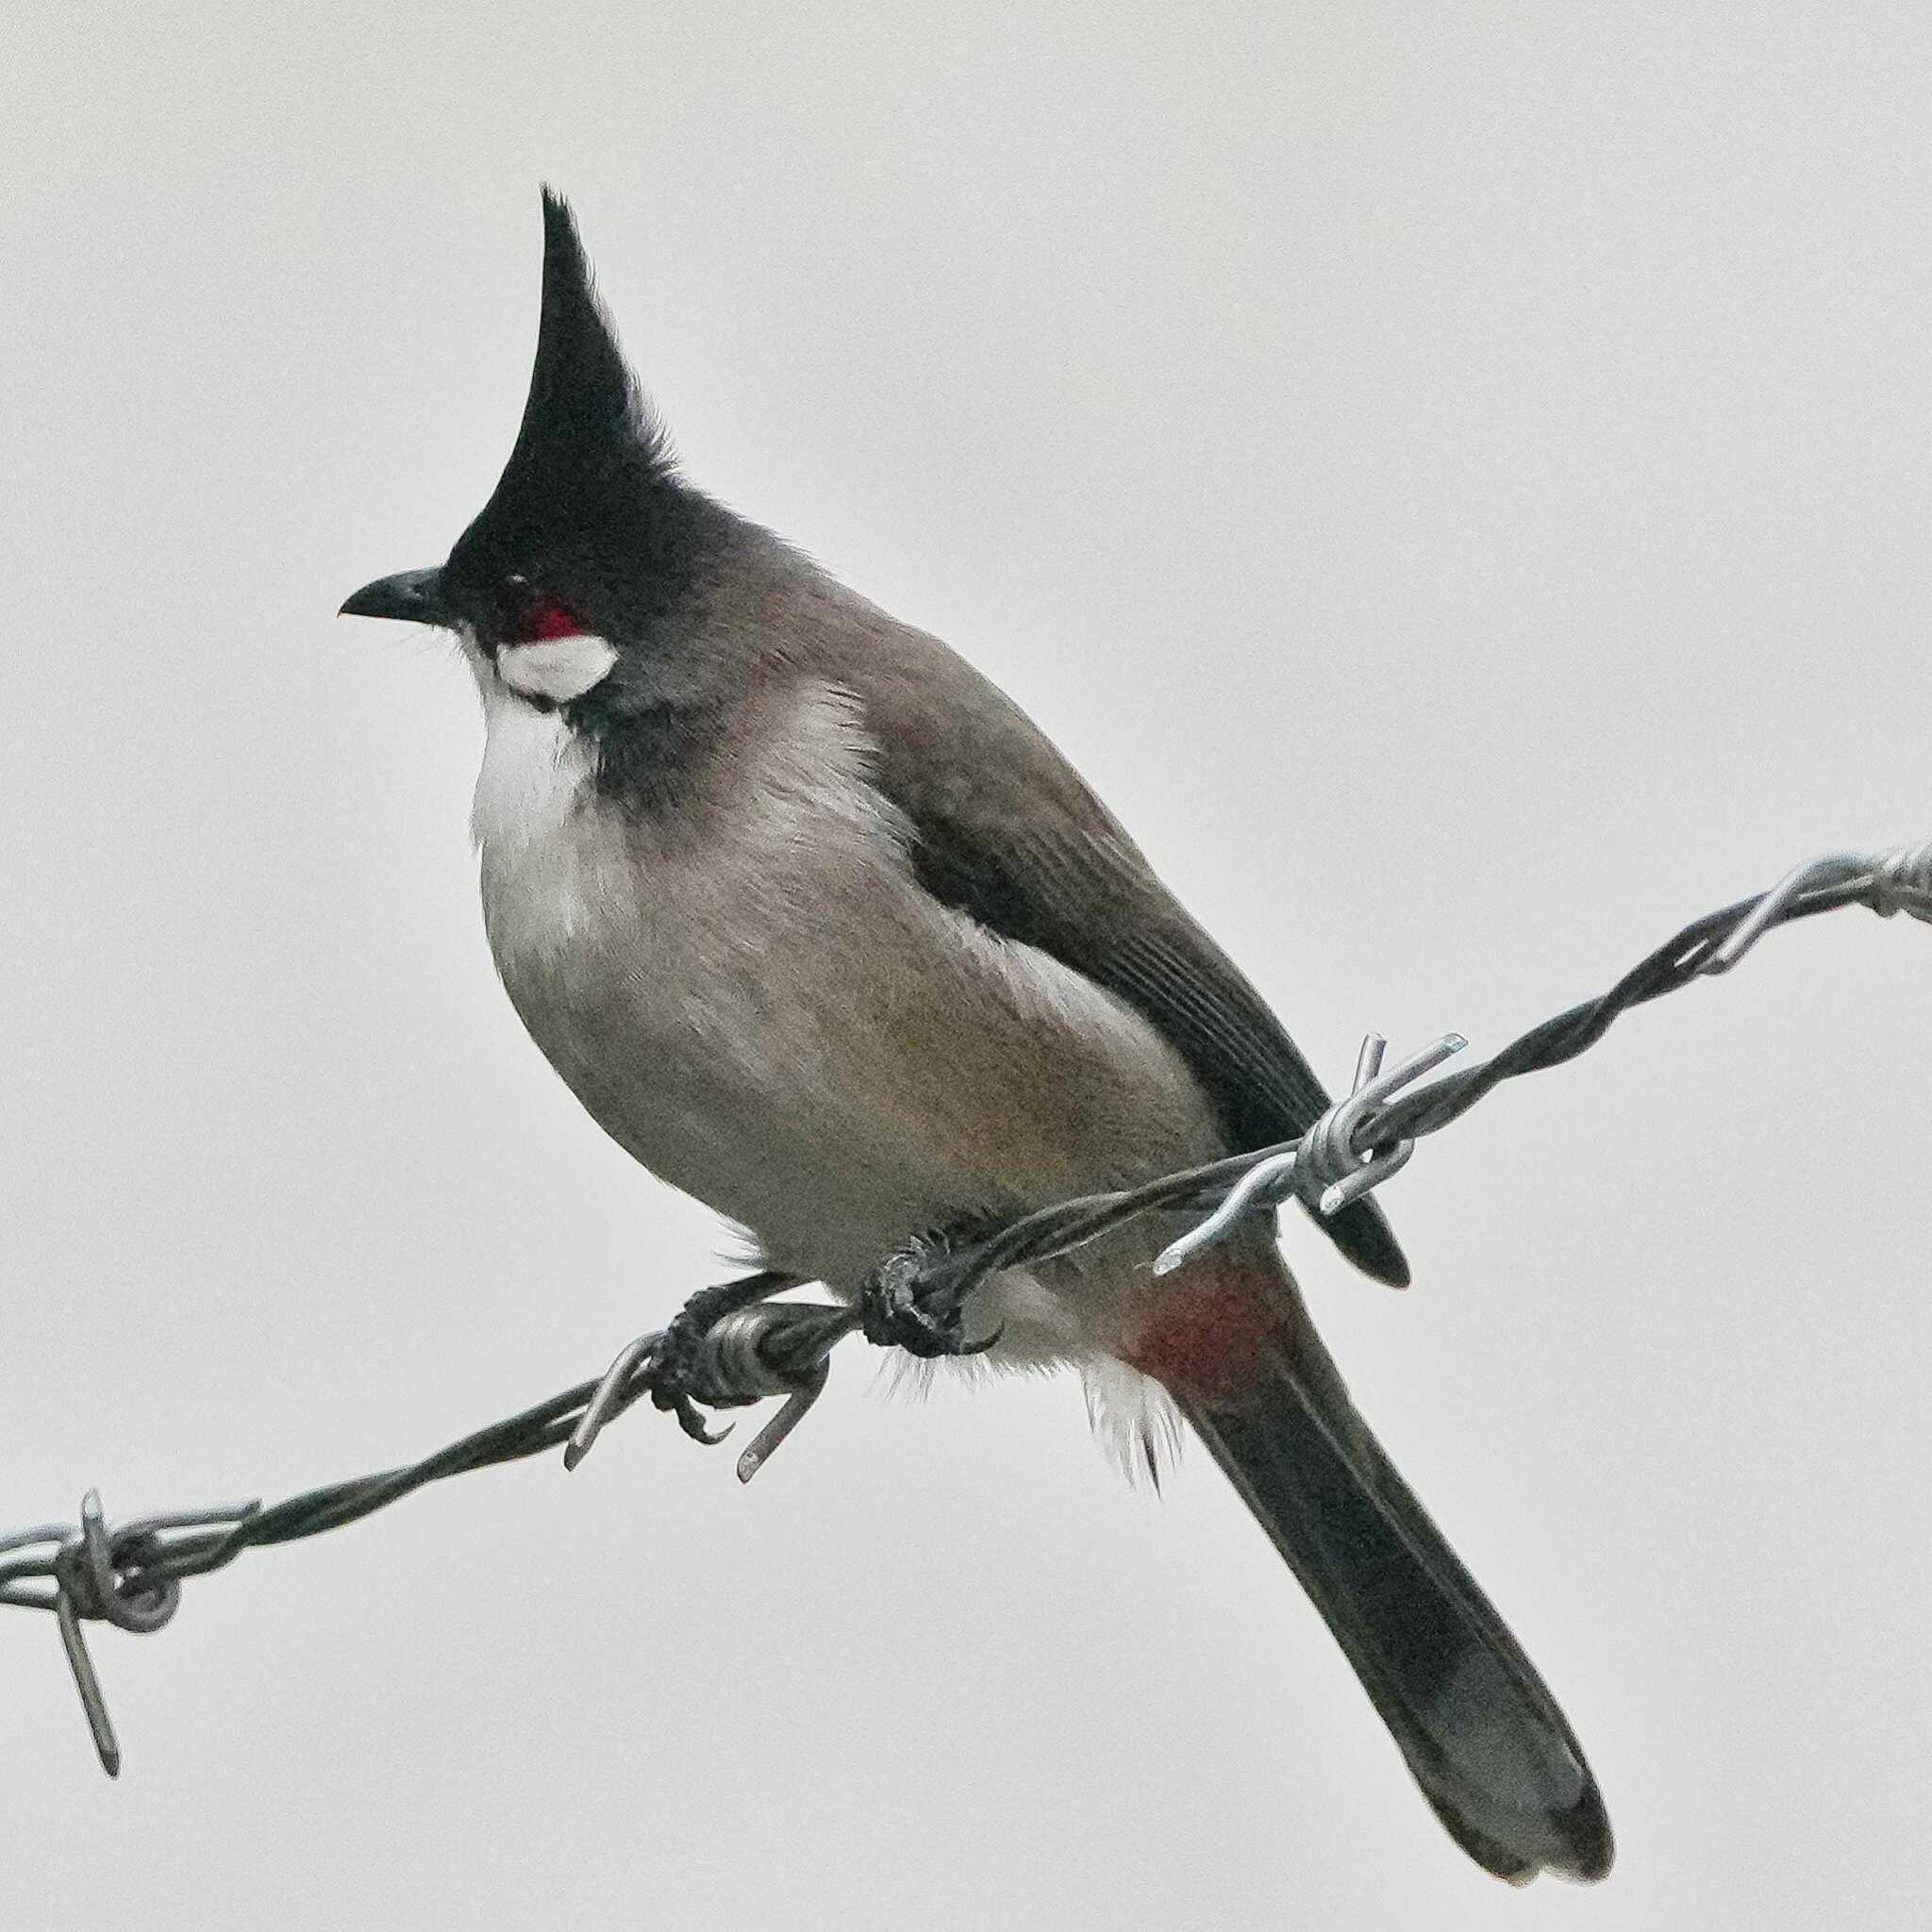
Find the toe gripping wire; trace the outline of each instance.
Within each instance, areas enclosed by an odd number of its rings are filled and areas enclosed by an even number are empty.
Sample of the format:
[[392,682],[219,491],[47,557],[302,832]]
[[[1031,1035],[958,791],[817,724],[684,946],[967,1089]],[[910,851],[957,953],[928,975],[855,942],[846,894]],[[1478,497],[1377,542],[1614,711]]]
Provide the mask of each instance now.
[[[770,1299],[799,1282],[767,1272],[700,1292],[671,1325],[629,1342],[605,1373],[407,1465],[310,1491],[265,1507],[258,1501],[137,1518],[110,1528],[93,1490],[82,1501],[77,1527],[58,1522],[0,1534],[0,1605],[53,1611],[103,1768],[117,1775],[122,1757],[82,1629],[92,1620],[140,1635],[162,1628],[176,1613],[184,1579],[223,1568],[247,1550],[311,1536],[370,1515],[430,1482],[563,1447],[566,1466],[576,1467],[608,1423],[646,1397],[698,1441],[718,1441],[699,1411],[782,1398],[782,1406],[737,1459],[739,1480],[749,1481],[791,1434],[825,1388],[830,1353],[863,1323],[860,1308]],[[1768,892],[1694,920],[1603,993],[1535,1026],[1486,1061],[1464,1065],[1417,1085],[1466,1045],[1452,1033],[1385,1073],[1381,1037],[1364,1041],[1351,1091],[1296,1140],[1219,1160],[1129,1190],[1083,1197],[1021,1218],[972,1245],[913,1244],[879,1263],[908,1294],[930,1293],[955,1306],[994,1273],[1062,1256],[1146,1213],[1203,1217],[1158,1257],[1164,1273],[1292,1198],[1327,1216],[1375,1190],[1410,1159],[1417,1140],[1452,1123],[1505,1079],[1567,1062],[1596,1043],[1621,1013],[1707,976],[1728,974],[1772,928],[1849,904],[1932,923],[1932,840],[1885,852],[1830,852],[1795,869]]]
[[712,1313],[697,1302],[678,1319],[698,1318],[683,1339],[677,1325],[640,1337],[622,1349],[593,1391],[564,1448],[565,1468],[577,1468],[608,1424],[647,1394],[658,1407],[676,1415],[687,1435],[708,1445],[722,1441],[731,1430],[708,1431],[696,1407],[742,1407],[774,1395],[785,1403],[737,1459],[736,1472],[741,1483],[750,1482],[816,1402],[828,1381],[830,1353],[861,1320],[856,1308],[808,1303],[749,1302],[753,1292],[771,1293],[793,1284],[790,1278],[768,1274],[712,1291],[737,1304]]

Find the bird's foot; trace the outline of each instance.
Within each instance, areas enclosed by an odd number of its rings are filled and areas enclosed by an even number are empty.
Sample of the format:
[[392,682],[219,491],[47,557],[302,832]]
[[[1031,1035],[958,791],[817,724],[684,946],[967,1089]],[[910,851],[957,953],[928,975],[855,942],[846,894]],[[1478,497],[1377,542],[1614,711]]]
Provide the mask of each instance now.
[[964,1258],[955,1255],[953,1243],[943,1236],[919,1237],[885,1258],[865,1280],[859,1298],[862,1332],[874,1344],[897,1347],[923,1359],[983,1353],[999,1340],[998,1332],[970,1344],[963,1340]]
[[791,1278],[769,1271],[743,1279],[702,1289],[692,1295],[662,1332],[654,1353],[649,1378],[650,1398],[657,1409],[675,1415],[687,1435],[707,1445],[722,1441],[730,1432],[730,1424],[714,1432],[708,1428],[696,1404],[712,1400],[703,1381],[702,1346],[711,1328],[724,1316],[752,1306],[792,1283]]

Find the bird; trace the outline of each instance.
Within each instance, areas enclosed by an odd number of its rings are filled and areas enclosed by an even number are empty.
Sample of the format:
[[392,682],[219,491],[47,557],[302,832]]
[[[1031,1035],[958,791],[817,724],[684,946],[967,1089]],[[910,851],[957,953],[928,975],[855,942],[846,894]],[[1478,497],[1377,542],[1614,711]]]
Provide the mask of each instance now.
[[[452,631],[480,693],[485,741],[472,810],[486,934],[502,984],[531,1038],[595,1122],[647,1170],[715,1209],[753,1242],[766,1281],[813,1281],[868,1310],[868,1334],[978,1366],[1076,1368],[1097,1420],[1148,1457],[1177,1413],[1202,1441],[1319,1609],[1442,1825],[1480,1866],[1507,1880],[1603,1877],[1614,1855],[1606,1806],[1571,1727],[1535,1668],[1374,1437],[1316,1331],[1270,1222],[1256,1221],[1162,1276],[1150,1264],[1173,1228],[1124,1227],[1061,1259],[996,1275],[947,1320],[882,1291],[881,1257],[961,1243],[1031,1209],[1300,1136],[1329,1097],[1262,997],[1165,886],[1124,828],[1032,720],[942,641],[885,613],[791,545],[689,482],[602,304],[570,206],[546,186],[538,341],[525,410],[501,479],[441,564],[375,579],[341,610]],[[1373,1199],[1319,1222],[1348,1259],[1376,1280],[1405,1286],[1408,1263]]]

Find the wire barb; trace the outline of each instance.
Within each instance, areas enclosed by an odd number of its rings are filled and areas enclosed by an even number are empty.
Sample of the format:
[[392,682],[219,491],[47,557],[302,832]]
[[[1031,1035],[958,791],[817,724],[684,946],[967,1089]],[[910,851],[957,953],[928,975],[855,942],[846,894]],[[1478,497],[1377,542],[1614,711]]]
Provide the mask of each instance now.
[[119,1776],[122,1754],[82,1628],[84,1618],[104,1621],[139,1635],[161,1629],[175,1615],[181,1598],[180,1577],[209,1546],[260,1509],[258,1502],[148,1516],[108,1530],[97,1490],[90,1489],[81,1501],[78,1531],[56,1523],[0,1536],[0,1604],[52,1610],[102,1766],[109,1777]]
[[[784,1404],[737,1460],[738,1479],[747,1483],[789,1437],[826,1387],[831,1352],[861,1324],[856,1307],[767,1299],[799,1282],[770,1271],[700,1292],[673,1325],[629,1342],[605,1373],[408,1465],[308,1491],[265,1508],[259,1501],[142,1517],[110,1529],[94,1491],[83,1499],[77,1527],[58,1522],[0,1534],[0,1605],[53,1611],[101,1762],[110,1777],[120,1771],[121,1752],[82,1631],[89,1619],[142,1635],[162,1628],[176,1613],[184,1580],[225,1567],[246,1550],[313,1536],[379,1511],[428,1483],[563,1447],[566,1467],[576,1468],[606,1425],[647,1395],[701,1440],[714,1441],[696,1407],[740,1407],[774,1396]],[[1932,841],[1880,853],[1832,852],[1795,869],[1769,891],[1693,921],[1602,994],[1541,1023],[1489,1059],[1415,1085],[1467,1043],[1452,1033],[1387,1074],[1380,1035],[1364,1039],[1352,1090],[1297,1140],[1224,1158],[1128,1190],[1080,1197],[1018,1219],[971,1248],[935,1252],[927,1263],[960,1299],[996,1273],[1063,1256],[1144,1214],[1201,1213],[1205,1219],[1160,1254],[1156,1271],[1170,1271],[1249,1217],[1296,1198],[1326,1216],[1380,1186],[1410,1159],[1416,1141],[1447,1125],[1505,1080],[1567,1063],[1599,1041],[1619,1015],[1703,977],[1730,972],[1773,927],[1852,904],[1932,923]]]
[[1700,971],[1713,976],[1734,969],[1763,936],[1806,893],[1836,888],[1849,888],[1853,898],[1887,919],[1902,909],[1917,920],[1932,922],[1932,840],[1874,854],[1847,851],[1824,854],[1796,867],[1757,903],[1753,909],[1711,954]]
[[633,1341],[621,1350],[597,1386],[563,1450],[562,1459],[566,1471],[574,1471],[588,1454],[607,1424],[621,1412],[625,1386],[640,1366],[655,1360],[663,1339],[663,1331],[654,1331]]
[[1388,1074],[1380,1072],[1387,1042],[1381,1035],[1370,1032],[1362,1041],[1352,1094],[1328,1108],[1302,1139],[1286,1151],[1261,1159],[1238,1181],[1211,1215],[1167,1246],[1153,1263],[1156,1275],[1166,1274],[1224,1238],[1248,1215],[1272,1210],[1295,1196],[1325,1218],[1367,1194],[1408,1162],[1415,1147],[1412,1138],[1401,1137],[1378,1149],[1372,1135],[1382,1103],[1468,1045],[1461,1035],[1450,1033]]

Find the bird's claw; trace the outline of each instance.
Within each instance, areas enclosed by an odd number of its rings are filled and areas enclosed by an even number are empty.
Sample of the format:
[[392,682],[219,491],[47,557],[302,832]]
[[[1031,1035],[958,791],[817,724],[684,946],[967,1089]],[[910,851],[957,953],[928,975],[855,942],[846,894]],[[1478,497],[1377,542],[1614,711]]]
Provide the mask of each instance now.
[[653,1400],[658,1407],[675,1413],[681,1428],[692,1440],[707,1446],[716,1446],[733,1432],[736,1424],[726,1424],[714,1431],[708,1427],[701,1412],[688,1395],[666,1401],[654,1391]]
[[859,1301],[862,1332],[874,1345],[897,1347],[924,1359],[981,1354],[1000,1341],[998,1332],[972,1343],[963,1341],[962,1300],[956,1276],[935,1263],[942,1253],[933,1241],[918,1241],[886,1257],[866,1280]]
[[[658,1410],[674,1414],[683,1431],[690,1439],[708,1446],[722,1442],[735,1425],[728,1424],[714,1431],[709,1428],[694,1399],[693,1384],[700,1368],[700,1349],[709,1325],[709,1311],[688,1304],[668,1324],[654,1354],[649,1374],[650,1400]],[[700,1295],[692,1303],[703,1303]]]

